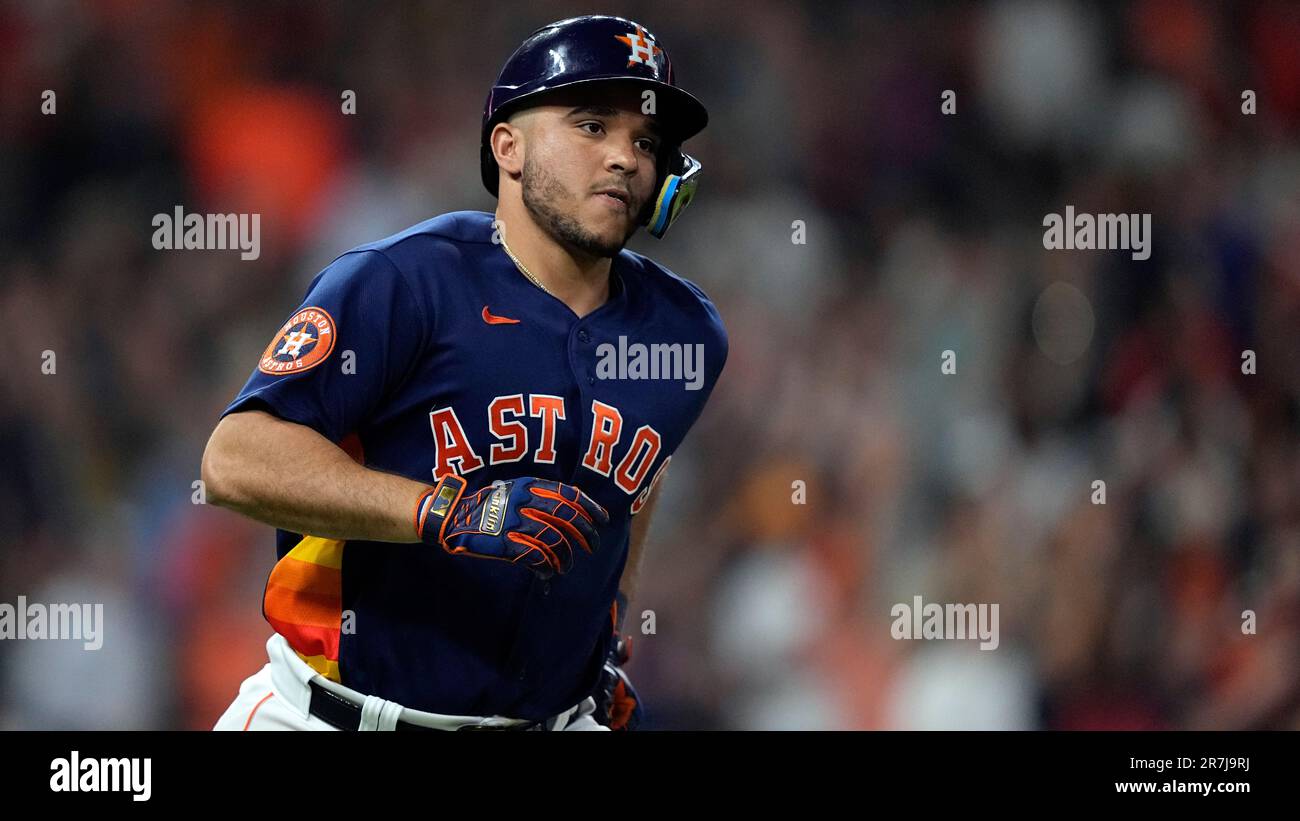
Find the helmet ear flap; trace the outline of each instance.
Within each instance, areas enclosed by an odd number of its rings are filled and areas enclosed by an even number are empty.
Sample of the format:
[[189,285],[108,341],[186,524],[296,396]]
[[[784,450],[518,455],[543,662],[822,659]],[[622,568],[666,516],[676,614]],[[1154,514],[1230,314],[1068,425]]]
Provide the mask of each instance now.
[[697,188],[702,168],[701,162],[673,147],[667,154],[669,161],[668,166],[660,176],[659,183],[653,199],[643,208],[641,224],[645,224],[653,237],[663,238],[672,224],[693,198]]
[[679,146],[674,144],[670,141],[663,141],[659,146],[655,157],[656,179],[650,198],[644,203],[638,215],[637,225],[648,226],[666,182],[671,175],[677,172],[680,167],[681,150]]

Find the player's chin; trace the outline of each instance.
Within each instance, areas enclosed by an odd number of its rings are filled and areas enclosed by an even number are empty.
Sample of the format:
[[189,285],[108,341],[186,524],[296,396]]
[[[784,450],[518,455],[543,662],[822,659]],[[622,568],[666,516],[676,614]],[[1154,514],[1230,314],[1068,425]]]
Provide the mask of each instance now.
[[620,247],[635,230],[635,222],[628,211],[619,212],[602,203],[595,203],[596,207],[591,210],[585,223],[590,234],[608,245]]

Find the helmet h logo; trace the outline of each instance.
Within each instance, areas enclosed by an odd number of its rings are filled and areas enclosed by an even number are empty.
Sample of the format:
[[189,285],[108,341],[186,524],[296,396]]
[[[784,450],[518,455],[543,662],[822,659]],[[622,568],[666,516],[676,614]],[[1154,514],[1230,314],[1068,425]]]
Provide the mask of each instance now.
[[627,65],[632,66],[639,63],[648,65],[652,68],[657,68],[656,61],[662,51],[655,43],[652,36],[649,35],[637,24],[635,35],[615,35],[616,39],[629,46],[630,53]]

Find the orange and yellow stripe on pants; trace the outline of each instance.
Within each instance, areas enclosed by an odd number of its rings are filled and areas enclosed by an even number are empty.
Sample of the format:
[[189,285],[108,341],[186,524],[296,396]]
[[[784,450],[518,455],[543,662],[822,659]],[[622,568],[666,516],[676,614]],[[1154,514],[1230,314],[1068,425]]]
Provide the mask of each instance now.
[[342,563],[345,541],[305,536],[272,568],[264,595],[263,612],[271,626],[284,637],[301,658],[320,674],[336,682],[341,682],[338,660],[342,613]]

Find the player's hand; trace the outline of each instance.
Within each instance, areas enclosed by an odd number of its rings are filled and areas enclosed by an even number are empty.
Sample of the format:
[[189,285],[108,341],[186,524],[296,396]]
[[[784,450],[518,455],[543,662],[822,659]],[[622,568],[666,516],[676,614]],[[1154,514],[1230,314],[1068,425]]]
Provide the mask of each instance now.
[[440,545],[451,554],[497,559],[523,565],[544,579],[570,571],[576,547],[589,554],[600,547],[597,527],[609,522],[608,512],[575,486],[531,477],[499,482],[466,495],[466,480],[451,473],[417,503],[416,530],[423,542]]
[[631,658],[631,640],[615,633],[612,644],[603,669],[600,683],[594,696],[596,705],[593,717],[597,722],[614,730],[635,730],[643,718],[643,711],[639,697],[626,673],[621,669]]

